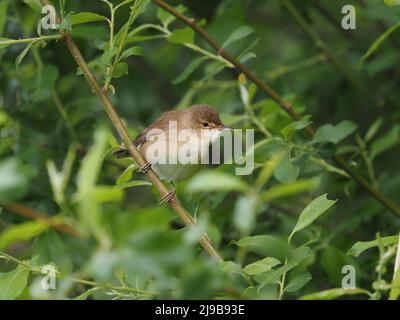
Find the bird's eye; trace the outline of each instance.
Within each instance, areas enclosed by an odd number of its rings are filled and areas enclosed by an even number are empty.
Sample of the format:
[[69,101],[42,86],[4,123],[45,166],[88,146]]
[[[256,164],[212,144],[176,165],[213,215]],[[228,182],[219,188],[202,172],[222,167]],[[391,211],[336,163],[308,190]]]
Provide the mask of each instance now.
[[203,127],[206,128],[209,126],[209,123],[205,121],[203,121],[202,124]]

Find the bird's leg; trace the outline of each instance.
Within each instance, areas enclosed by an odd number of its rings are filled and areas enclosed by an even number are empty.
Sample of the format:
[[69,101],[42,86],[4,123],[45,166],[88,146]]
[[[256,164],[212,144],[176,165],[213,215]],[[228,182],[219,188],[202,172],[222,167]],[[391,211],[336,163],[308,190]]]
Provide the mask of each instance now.
[[113,152],[113,155],[118,159],[127,157],[131,156],[129,154],[129,152],[124,143],[121,143],[119,147],[120,148]]
[[161,197],[159,204],[159,205],[170,202],[172,200],[176,193],[176,189],[174,187],[173,189]]

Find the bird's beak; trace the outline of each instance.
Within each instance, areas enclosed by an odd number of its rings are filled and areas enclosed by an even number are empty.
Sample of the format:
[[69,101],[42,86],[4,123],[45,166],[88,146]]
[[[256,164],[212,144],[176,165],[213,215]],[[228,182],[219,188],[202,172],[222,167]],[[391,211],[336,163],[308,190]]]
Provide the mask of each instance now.
[[221,129],[222,127],[222,131],[230,131],[234,129],[229,127],[228,127],[224,125],[222,125]]

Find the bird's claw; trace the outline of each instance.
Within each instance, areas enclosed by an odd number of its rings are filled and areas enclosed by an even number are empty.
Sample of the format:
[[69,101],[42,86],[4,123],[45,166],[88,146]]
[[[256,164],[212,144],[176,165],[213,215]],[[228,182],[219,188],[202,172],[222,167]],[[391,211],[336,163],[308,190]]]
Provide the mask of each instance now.
[[160,205],[165,203],[169,203],[174,197],[176,193],[176,189],[175,188],[173,189],[161,197],[159,204]]
[[148,172],[151,167],[151,164],[147,162],[137,170],[139,172],[145,174]]

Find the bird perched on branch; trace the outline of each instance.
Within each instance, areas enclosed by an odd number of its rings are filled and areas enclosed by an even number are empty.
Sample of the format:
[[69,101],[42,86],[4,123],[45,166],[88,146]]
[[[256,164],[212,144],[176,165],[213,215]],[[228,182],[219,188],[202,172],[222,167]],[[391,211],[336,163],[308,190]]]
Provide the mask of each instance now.
[[[195,105],[185,109],[169,111],[162,114],[150,125],[139,134],[134,141],[135,146],[138,147],[142,155],[147,163],[138,170],[145,174],[151,167],[162,180],[172,183],[188,179],[200,169],[202,164],[208,164],[210,146],[221,136],[222,132],[231,129],[224,125],[220,119],[218,111],[211,107],[206,105]],[[121,145],[120,149],[113,153],[117,158],[128,157],[129,153],[125,146]],[[177,191],[174,187],[169,193],[162,197],[161,203],[169,202]]]

